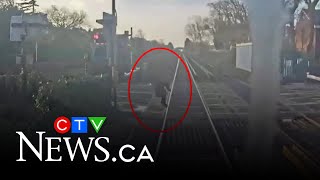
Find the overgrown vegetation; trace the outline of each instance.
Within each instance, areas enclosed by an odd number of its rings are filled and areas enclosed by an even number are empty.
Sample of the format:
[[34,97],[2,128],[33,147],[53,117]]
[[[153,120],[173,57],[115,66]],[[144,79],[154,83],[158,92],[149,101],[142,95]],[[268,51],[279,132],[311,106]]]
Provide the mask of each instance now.
[[[35,71],[35,67],[28,67],[27,80],[26,87],[23,82],[20,66],[16,64],[15,60],[18,48],[17,44],[10,41],[10,20],[12,15],[21,15],[25,11],[29,13],[39,13],[34,10],[38,6],[31,6],[28,8],[23,8],[15,4],[14,0],[0,0],[0,62],[1,66],[0,71],[0,119],[4,119],[23,124],[19,127],[29,127],[24,123],[41,123],[47,120],[51,120],[59,116],[72,116],[76,115],[80,116],[105,115],[105,113],[111,111],[110,88],[110,82],[108,82],[106,76],[101,77],[78,75],[80,76],[66,76],[62,74],[56,74],[60,78],[53,80],[48,79],[45,75]],[[78,12],[54,6],[47,10],[50,24],[48,34],[40,36],[29,41],[24,42],[23,46],[26,50],[33,49],[36,41],[38,44],[38,59],[40,63],[44,61],[54,63],[59,62],[65,64],[69,62],[78,61],[82,63],[84,56],[88,54],[91,50],[90,44],[91,40],[91,36],[90,31],[85,29],[87,15],[82,11]],[[30,6],[26,4],[22,7]]]
[[94,77],[89,78],[79,77],[66,77],[62,76],[58,81],[48,81],[40,74],[32,71],[29,75],[26,89],[23,89],[20,76],[2,76],[0,79],[0,86],[1,91],[0,96],[0,105],[3,104],[6,106],[0,106],[1,110],[0,119],[9,119],[14,122],[21,122],[28,121],[31,119],[35,122],[41,123],[47,120],[51,120],[62,115],[67,116],[72,116],[76,115],[81,116],[104,115],[107,112],[111,112],[111,105],[107,103],[111,102],[107,95],[110,89],[106,78]]

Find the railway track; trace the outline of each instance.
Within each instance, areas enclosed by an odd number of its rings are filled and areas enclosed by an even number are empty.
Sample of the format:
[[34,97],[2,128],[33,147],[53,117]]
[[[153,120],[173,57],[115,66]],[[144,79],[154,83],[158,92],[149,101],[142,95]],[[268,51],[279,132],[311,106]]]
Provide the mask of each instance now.
[[[280,131],[279,136],[281,140],[282,151],[282,155],[287,159],[304,174],[307,176],[318,177],[320,168],[320,140],[319,142],[320,135],[319,120],[320,114],[319,109],[313,108],[319,104],[316,103],[318,97],[314,92],[320,89],[312,87],[313,90],[307,87],[305,92],[301,92],[299,88],[294,88],[290,89],[284,86],[281,91],[281,99],[279,103],[279,107],[280,119],[279,117]],[[243,136],[247,128],[248,110],[250,99],[250,86],[246,83],[224,75],[218,75],[213,73],[214,71],[212,66],[208,65],[205,67],[194,60],[195,59],[190,58],[194,65],[197,66],[199,71],[203,71],[203,76],[208,76],[209,71],[210,72],[209,76],[214,80],[220,79],[221,82],[225,82],[224,85],[236,91],[241,100],[239,102],[238,98],[232,97],[236,102],[228,103],[224,103],[225,107],[229,109],[228,115],[234,116],[228,120],[227,115],[225,115],[222,121],[216,121],[222,123],[222,129],[226,129],[224,133],[221,130],[221,134],[232,135],[240,134]],[[231,149],[242,146],[237,137],[237,140],[232,142]],[[230,130],[229,126],[232,126],[234,130]],[[203,92],[207,90],[202,87]],[[229,138],[223,138],[228,141]],[[233,94],[229,92],[226,94]],[[304,97],[310,97],[308,99]]]
[[193,90],[191,106],[188,114],[182,124],[174,130],[167,133],[160,133],[158,140],[155,156],[160,162],[167,161],[187,161],[197,163],[209,163],[213,166],[223,170],[231,171],[232,165],[228,156],[214,122],[211,117],[210,107],[206,103],[205,96],[201,93],[200,88],[195,77],[196,73],[189,61],[185,59],[187,66],[191,70],[192,87],[191,87],[188,79],[188,75],[182,63],[178,62],[175,73],[170,95],[168,98],[168,107],[165,112],[161,130],[164,130],[174,126],[184,113],[188,105],[190,88]]
[[[173,168],[180,165],[187,166],[198,167],[197,170],[218,167],[219,169],[231,171],[239,169],[241,154],[244,150],[247,137],[250,94],[250,88],[245,82],[239,81],[227,76],[222,76],[216,73],[216,69],[208,64],[203,65],[199,62],[184,54],[181,54],[191,72],[193,95],[192,101],[189,112],[182,124],[176,129],[172,131],[164,133],[147,133],[145,129],[138,125],[132,130],[128,139],[128,143],[148,144],[154,153],[155,160],[161,164],[169,165]],[[297,102],[290,106],[287,101],[282,101],[279,105],[281,117],[279,121],[281,128],[279,135],[279,147],[277,151],[284,160],[287,159],[302,171],[311,170],[314,172],[319,172],[319,140],[319,130],[314,122],[319,122],[313,118],[316,117],[315,111],[297,111],[297,107],[301,106],[301,99],[286,99]],[[170,94],[168,98],[168,108],[161,111],[143,113],[139,114],[149,126],[155,129],[162,130],[170,128],[176,124],[184,114],[188,104],[190,87],[187,73],[183,64],[178,61],[178,63],[175,69],[175,73]],[[146,96],[148,100],[152,99],[152,89],[147,86],[132,91],[136,94],[137,102],[144,103],[147,107]],[[282,97],[290,96],[294,97],[296,94],[289,94],[296,91],[282,91]],[[124,100],[127,98],[123,96]]]

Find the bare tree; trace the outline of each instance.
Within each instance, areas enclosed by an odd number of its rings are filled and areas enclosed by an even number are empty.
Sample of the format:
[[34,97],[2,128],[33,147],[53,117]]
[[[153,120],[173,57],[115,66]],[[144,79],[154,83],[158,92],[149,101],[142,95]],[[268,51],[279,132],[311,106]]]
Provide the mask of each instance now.
[[[243,42],[248,41],[250,32],[249,33],[248,12],[247,8],[243,2],[239,0],[218,0],[207,4],[210,10],[210,14],[209,18],[205,18],[204,28],[204,32],[209,34],[211,36],[205,35],[210,38],[209,40],[215,44],[216,48],[224,47],[224,46],[228,47],[230,43]],[[189,27],[190,30],[195,27]],[[191,36],[189,36],[192,40]],[[196,36],[196,34],[193,35]]]
[[71,11],[68,9],[64,7],[62,7],[60,8],[54,5],[52,5],[51,8],[46,10],[46,12],[48,16],[49,21],[55,26],[58,27],[70,29],[74,28],[78,28],[82,26],[86,23],[87,18],[87,14],[83,11],[82,10],[78,12],[79,11]]
[[39,6],[40,5],[38,5],[36,0],[21,0],[24,2],[16,3],[19,5],[20,9],[24,11],[24,12],[35,13],[35,8]]
[[209,3],[208,5],[210,9],[210,16],[215,19],[221,21],[225,23],[225,25],[240,24],[244,24],[248,22],[248,12],[246,6],[238,0],[220,0],[218,1]]
[[206,17],[204,18],[200,16],[194,16],[189,19],[189,23],[186,25],[185,29],[186,35],[194,42],[196,42],[203,43],[204,41],[208,41],[210,38],[209,25],[208,27],[209,22],[209,18]]
[[138,38],[145,39],[145,34],[142,29],[139,29],[137,32],[136,37]]
[[0,0],[0,10],[9,10],[7,9],[12,8],[16,5],[15,4],[14,0]]

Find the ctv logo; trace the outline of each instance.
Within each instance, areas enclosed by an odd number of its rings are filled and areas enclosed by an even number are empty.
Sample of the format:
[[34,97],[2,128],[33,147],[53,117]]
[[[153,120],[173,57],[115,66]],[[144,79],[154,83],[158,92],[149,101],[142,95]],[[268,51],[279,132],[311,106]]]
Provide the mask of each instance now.
[[[36,131],[38,138],[37,146],[34,145],[35,135],[32,139],[28,139],[26,135],[20,131],[15,132],[19,135],[19,158],[15,161],[23,162],[30,158],[25,156],[24,153],[27,148],[41,161],[46,157],[45,162],[60,162],[67,158],[72,162],[77,158],[82,158],[86,162],[90,159],[95,162],[107,162],[110,158],[113,163],[120,159],[121,161],[126,163],[135,162],[140,162],[143,160],[152,162],[155,162],[146,144],[141,148],[137,148],[132,145],[128,144],[121,146],[117,154],[112,154],[108,151],[110,140],[108,137],[59,137],[45,136],[47,135],[45,131]],[[91,125],[97,134],[107,119],[106,117],[72,117],[71,120],[66,117],[59,117],[54,122],[54,128],[58,134],[67,134],[71,129],[71,133],[80,134],[88,133],[88,125]],[[136,151],[140,152],[138,157],[136,157],[137,153]],[[77,154],[81,156],[76,156]]]
[[106,119],[106,117],[72,117],[70,122],[70,120],[66,117],[62,116],[56,119],[54,123],[54,128],[58,134],[65,134],[69,132],[71,128],[71,133],[77,134],[81,134],[88,133],[88,121],[89,121],[96,132],[96,133],[100,133],[99,132]]

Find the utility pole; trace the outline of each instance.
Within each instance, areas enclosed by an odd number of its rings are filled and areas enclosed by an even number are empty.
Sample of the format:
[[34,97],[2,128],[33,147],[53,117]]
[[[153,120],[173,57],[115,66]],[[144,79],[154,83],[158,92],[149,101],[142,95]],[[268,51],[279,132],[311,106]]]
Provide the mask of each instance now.
[[112,0],[112,15],[114,15],[115,17],[116,13],[116,5],[115,0]]
[[129,37],[130,35],[130,60],[132,66],[133,64],[133,48],[132,44],[133,32],[133,27],[131,27],[130,32],[131,30]]
[[116,89],[117,83],[117,78],[118,76],[116,67],[117,67],[116,55],[117,53],[117,47],[116,49],[117,43],[116,38],[117,20],[116,4],[115,0],[112,0],[112,16],[114,17],[115,21],[113,21],[112,29],[111,45],[111,64],[113,88],[112,87],[113,95],[114,108],[116,111],[117,107],[117,87]]
[[26,95],[27,89],[27,77],[28,79],[27,75],[28,71],[27,73],[26,60],[26,56],[24,48],[21,46],[20,45],[21,49],[20,48],[21,52],[21,71],[22,87],[22,92],[25,96]]
[[[19,42],[19,48],[21,60],[21,72],[20,76],[21,74],[22,86],[22,93],[25,95],[27,91],[27,78],[29,77],[27,77],[26,56],[25,50],[23,46],[24,46],[24,42],[26,38],[27,34],[23,35],[21,35],[21,42]],[[26,24],[22,24],[24,25],[25,32],[27,32],[26,28]]]

